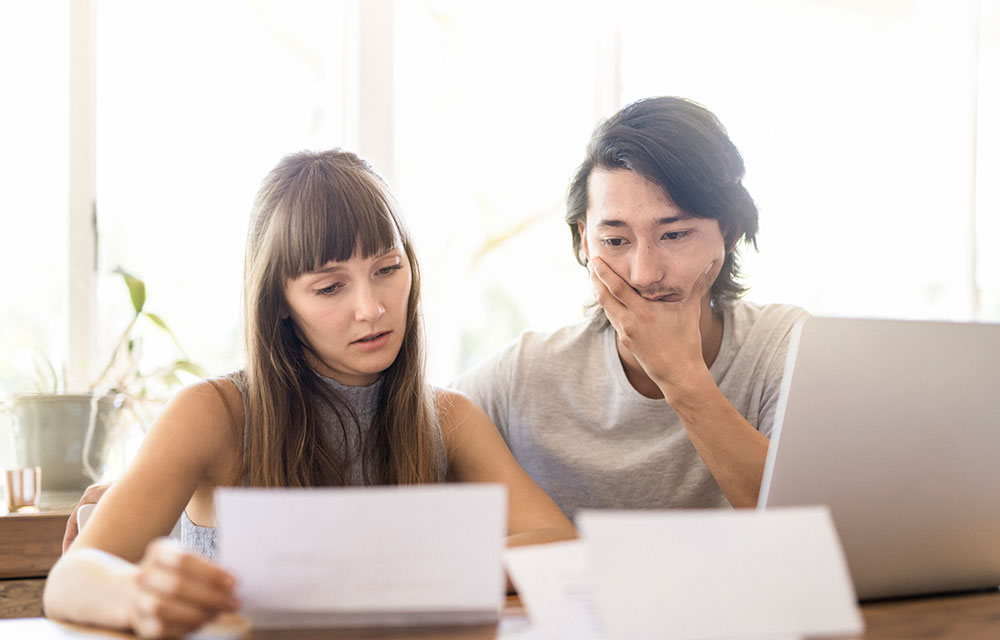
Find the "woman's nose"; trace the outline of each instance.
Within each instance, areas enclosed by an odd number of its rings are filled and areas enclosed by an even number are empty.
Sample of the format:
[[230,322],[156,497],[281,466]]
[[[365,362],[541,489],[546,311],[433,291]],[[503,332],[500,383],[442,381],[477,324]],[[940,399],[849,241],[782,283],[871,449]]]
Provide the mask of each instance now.
[[373,294],[371,289],[359,291],[356,303],[355,319],[359,322],[373,322],[379,319],[385,313],[385,308]]

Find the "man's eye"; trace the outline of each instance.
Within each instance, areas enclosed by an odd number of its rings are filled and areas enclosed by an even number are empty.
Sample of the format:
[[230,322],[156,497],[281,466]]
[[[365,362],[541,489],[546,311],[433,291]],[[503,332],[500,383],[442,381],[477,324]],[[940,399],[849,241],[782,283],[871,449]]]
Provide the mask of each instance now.
[[605,238],[601,240],[601,241],[604,246],[609,247],[621,247],[626,241],[622,238]]
[[691,232],[687,230],[682,231],[668,232],[664,234],[664,239],[675,240],[680,239],[685,237]]
[[384,276],[388,275],[394,271],[401,269],[401,265],[397,264],[395,265],[388,266],[379,269],[377,273]]

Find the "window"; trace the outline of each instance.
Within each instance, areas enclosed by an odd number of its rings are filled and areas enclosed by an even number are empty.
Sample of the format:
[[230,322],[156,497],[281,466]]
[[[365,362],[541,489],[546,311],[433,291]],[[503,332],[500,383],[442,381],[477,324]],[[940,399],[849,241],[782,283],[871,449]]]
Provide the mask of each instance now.
[[347,8],[346,2],[304,1],[286,3],[233,1],[153,4],[116,0],[98,2],[98,126],[99,260],[98,303],[105,344],[110,344],[129,317],[130,305],[124,285],[111,271],[118,266],[146,280],[149,308],[163,317],[191,358],[214,374],[241,367],[241,288],[244,244],[253,196],[266,173],[286,152],[345,145],[345,88]]
[[2,331],[0,335],[0,395],[23,389],[31,378],[33,350],[42,350],[61,370],[71,349],[72,314],[86,314],[98,328],[94,353],[104,352],[128,318],[128,297],[112,270],[119,265],[148,282],[148,308],[167,320],[192,358],[214,373],[241,366],[240,294],[243,244],[252,197],[266,172],[285,152],[343,145],[369,157],[389,177],[413,230],[422,261],[432,380],[440,385],[528,327],[551,328],[580,317],[590,294],[587,275],[574,261],[563,218],[565,190],[596,121],[639,96],[670,94],[692,97],[717,112],[746,158],[748,186],[761,207],[760,254],[745,254],[752,300],[793,302],[821,314],[1000,320],[1000,185],[990,178],[1000,171],[1000,12],[996,2],[724,0],[652,2],[465,3],[442,0],[185,1],[165,4],[81,0],[72,7],[95,6],[97,253],[96,294],[71,303],[68,164],[70,2],[5,4],[0,11],[0,52],[10,96],[0,108],[5,203],[0,248]]
[[995,175],[998,138],[995,124],[997,71],[996,15],[982,17],[993,24],[993,38],[980,38],[979,2],[940,3],[911,0],[888,3],[712,0],[698,3],[630,3],[622,9],[623,79],[625,102],[645,95],[674,94],[690,96],[716,111],[747,161],[747,185],[761,208],[760,255],[744,254],[751,299],[794,302],[820,314],[956,319],[1000,319],[990,274],[987,252],[975,250],[977,231],[996,240],[997,203],[984,193],[976,204],[976,162],[992,158]]
[[5,98],[0,103],[0,190],[3,194],[0,234],[0,397],[31,387],[37,365],[42,371],[41,377],[51,382],[52,375],[44,372],[46,358],[59,370],[66,359],[69,285],[67,220],[68,193],[69,53],[69,7],[67,2],[5,3],[0,8],[0,57]]

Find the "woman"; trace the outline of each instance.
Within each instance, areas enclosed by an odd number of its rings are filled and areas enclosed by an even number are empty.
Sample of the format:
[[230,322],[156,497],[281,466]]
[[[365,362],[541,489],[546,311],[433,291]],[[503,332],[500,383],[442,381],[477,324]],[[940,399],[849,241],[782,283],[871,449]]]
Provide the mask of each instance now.
[[[174,636],[195,629],[219,613],[237,610],[233,577],[211,560],[215,552],[213,490],[220,486],[289,487],[427,483],[447,481],[504,483],[509,493],[508,545],[554,541],[574,537],[574,527],[544,492],[520,469],[486,415],[460,393],[430,388],[425,380],[417,266],[409,236],[384,183],[366,162],[350,153],[337,150],[289,155],[266,177],[255,202],[247,244],[244,285],[246,369],[224,378],[200,382],[179,392],[152,427],[132,465],[102,498],[89,524],[51,571],[43,599],[49,617],[129,629],[144,637]],[[184,551],[162,537],[180,517]]]

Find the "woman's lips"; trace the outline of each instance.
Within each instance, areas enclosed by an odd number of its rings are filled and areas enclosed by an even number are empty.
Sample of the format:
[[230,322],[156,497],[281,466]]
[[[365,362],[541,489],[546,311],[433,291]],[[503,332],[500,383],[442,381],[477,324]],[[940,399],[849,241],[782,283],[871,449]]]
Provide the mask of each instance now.
[[378,349],[385,345],[388,341],[391,331],[384,331],[371,334],[351,343],[351,345],[366,351],[370,351]]

